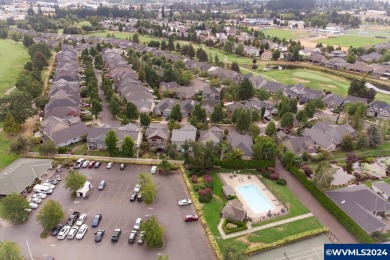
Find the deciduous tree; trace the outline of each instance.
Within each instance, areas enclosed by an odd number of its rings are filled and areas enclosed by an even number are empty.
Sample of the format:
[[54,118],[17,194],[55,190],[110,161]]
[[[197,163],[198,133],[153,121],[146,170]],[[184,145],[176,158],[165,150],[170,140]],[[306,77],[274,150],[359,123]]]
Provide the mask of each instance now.
[[114,156],[117,152],[117,145],[118,139],[116,134],[114,130],[111,130],[106,133],[105,141],[106,149],[110,155],[110,156]]
[[382,145],[384,141],[383,138],[382,134],[378,126],[373,124],[372,123],[368,129],[367,128],[367,133],[368,145],[371,146],[377,146]]
[[133,139],[129,136],[125,136],[125,137],[122,144],[121,149],[122,156],[132,158],[130,157],[134,157],[134,144],[135,146]]
[[270,121],[267,126],[265,132],[266,135],[270,137],[273,137],[276,133],[277,130],[275,125],[274,121]]
[[0,242],[0,259],[9,260],[18,260],[23,259],[23,254],[22,256],[21,250],[19,246],[16,242],[12,241],[4,240]]
[[128,119],[133,120],[138,119],[139,114],[138,113],[137,107],[131,102],[128,102],[126,108],[126,115]]
[[172,109],[171,113],[170,118],[177,121],[181,121],[182,119],[182,115],[181,111],[180,104],[175,104]]
[[11,194],[2,199],[1,204],[3,213],[2,216],[8,222],[16,224],[17,223],[21,223],[27,220],[28,218],[28,212],[25,210],[29,208],[29,204],[27,200],[20,194],[14,193]]
[[51,199],[44,204],[42,208],[39,212],[36,218],[38,223],[46,230],[50,230],[56,226],[57,224],[61,222],[64,217],[64,212],[60,203]]
[[77,171],[71,171],[65,178],[65,188],[71,191],[72,194],[76,192],[78,189],[82,188],[87,180],[87,177],[79,172]]
[[140,120],[141,126],[145,127],[150,125],[151,121],[151,119],[149,115],[145,113],[141,113],[140,116]]
[[39,153],[40,155],[44,155],[44,156],[56,154],[58,151],[57,145],[51,140],[46,140],[45,142],[38,147]]
[[145,243],[148,248],[159,248],[163,247],[164,243],[165,228],[164,228],[162,224],[161,225],[154,215],[152,217],[147,220],[142,224],[141,229],[143,231],[145,231]]

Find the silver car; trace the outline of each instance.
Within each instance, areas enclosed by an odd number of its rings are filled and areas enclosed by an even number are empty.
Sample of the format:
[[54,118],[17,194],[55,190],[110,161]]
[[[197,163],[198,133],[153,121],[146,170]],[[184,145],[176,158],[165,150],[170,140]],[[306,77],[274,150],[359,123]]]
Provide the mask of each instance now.
[[78,229],[78,227],[77,226],[73,226],[69,231],[67,235],[67,238],[70,239],[74,239],[75,235],[76,236]]
[[62,228],[58,234],[57,237],[60,241],[61,240],[65,239],[71,228],[71,227],[67,225],[63,227]]

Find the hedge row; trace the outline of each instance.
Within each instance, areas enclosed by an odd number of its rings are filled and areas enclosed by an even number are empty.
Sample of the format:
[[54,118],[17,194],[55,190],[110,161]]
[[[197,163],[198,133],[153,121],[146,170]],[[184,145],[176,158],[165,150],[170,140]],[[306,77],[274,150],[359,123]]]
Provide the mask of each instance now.
[[189,179],[185,169],[183,165],[181,163],[180,165],[180,169],[186,185],[190,195],[191,199],[200,219],[200,220],[208,238],[211,245],[213,249],[217,259],[222,259],[222,254],[218,245],[211,231],[203,214],[202,207],[202,206],[199,202],[197,197],[194,192],[192,185]]
[[321,205],[329,211],[329,213],[333,215],[360,243],[375,243],[375,240],[369,235],[351,218],[342,210],[330,199],[322,192],[311,182],[307,180],[306,176],[302,173],[295,167],[290,167],[289,172],[295,176],[305,187],[317,200]]
[[226,160],[222,161],[216,161],[214,165],[219,166],[223,168],[234,169],[256,169],[261,168],[274,167],[275,163],[275,162],[268,161],[264,160]]
[[280,240],[267,244],[262,244],[257,246],[251,247],[250,248],[246,250],[246,254],[251,255],[257,254],[261,252],[265,251],[284,246],[288,244],[312,237],[320,235],[328,232],[328,228],[324,227],[317,229],[316,230],[303,232],[292,236],[286,237]]
[[[222,226],[223,230],[225,234],[229,234],[240,231],[248,229],[246,222],[234,221],[228,220],[226,218]],[[231,229],[227,229],[226,226],[229,222],[230,223],[237,225],[237,228]]]

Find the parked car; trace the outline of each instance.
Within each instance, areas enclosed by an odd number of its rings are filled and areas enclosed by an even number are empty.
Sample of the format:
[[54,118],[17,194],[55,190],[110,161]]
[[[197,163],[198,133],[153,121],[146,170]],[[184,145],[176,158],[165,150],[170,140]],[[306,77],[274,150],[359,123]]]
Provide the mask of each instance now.
[[88,103],[83,103],[82,106],[85,107],[91,107],[92,105]]
[[44,182],[47,183],[54,185],[57,185],[59,181],[54,178],[53,179],[49,179]]
[[56,186],[52,184],[48,183],[44,183],[40,185],[42,185],[48,187],[53,190],[54,190]]
[[118,241],[121,234],[121,229],[117,228],[116,230],[115,228],[111,237],[111,241],[113,242],[117,242]]
[[76,235],[76,239],[80,240],[81,239],[83,238],[88,229],[88,226],[86,224],[82,224],[79,229]]
[[90,161],[86,160],[86,162],[85,160],[81,166],[83,168],[85,168],[89,165]]
[[136,222],[133,228],[135,230],[139,230],[142,224],[142,219],[141,218],[137,218]]
[[32,203],[40,204],[42,201],[42,199],[36,198],[33,198],[29,199],[29,202]]
[[81,168],[82,163],[83,165],[84,160],[85,159],[81,158],[77,160],[73,166],[74,169],[78,169]]
[[38,204],[34,203],[29,203],[29,205],[30,209],[34,209],[38,208]]
[[102,241],[103,238],[105,233],[105,230],[101,230],[103,229],[100,230],[95,233],[95,242],[99,242]]
[[66,225],[73,226],[79,217],[80,215],[80,213],[76,211],[72,213],[68,219],[66,223]]
[[78,229],[78,228],[77,226],[73,226],[69,231],[67,235],[67,238],[70,239],[74,239],[77,233]]
[[141,231],[137,241],[138,244],[143,244],[144,243],[145,235],[145,231]]
[[143,197],[142,193],[140,194],[138,194],[137,200],[138,202],[142,202],[143,201]]
[[136,184],[135,189],[134,187],[134,192],[139,192],[141,189],[141,185],[140,184]]
[[65,227],[64,225],[58,234],[57,237],[60,240],[66,239],[65,238],[69,232],[71,228],[71,226],[67,225],[65,225]]
[[94,166],[94,168],[99,168],[101,166],[101,162],[99,162],[97,161]]
[[36,198],[43,199],[47,197],[47,195],[43,193],[35,193],[34,195],[33,193],[33,198]]
[[98,188],[98,190],[104,190],[105,186],[106,186],[106,182],[103,180],[102,180],[99,185]]
[[130,201],[133,202],[137,199],[138,194],[135,192],[133,192],[130,197]]
[[112,168],[114,163],[112,162],[110,162],[108,163],[106,168],[109,169],[111,169]]
[[182,206],[189,205],[193,202],[191,200],[187,199],[182,199],[184,200],[180,200],[178,204],[180,205],[178,206]]
[[123,162],[120,166],[120,170],[124,170],[126,168],[126,164],[124,163]]
[[184,218],[185,222],[189,222],[196,221],[200,218],[196,215],[194,214],[190,215],[186,215]]
[[157,166],[152,166],[151,170],[151,174],[155,174],[157,171]]
[[61,230],[63,226],[62,224],[57,224],[51,231],[50,235],[53,236],[57,236]]
[[25,208],[24,210],[29,214],[33,211],[32,210],[31,208]]
[[129,236],[128,241],[129,244],[133,244],[135,241],[137,236],[137,232],[136,230],[132,230]]
[[96,162],[97,161],[90,161],[88,165],[88,168],[93,168]]
[[58,182],[62,180],[61,179],[60,175],[57,174],[55,178]]
[[98,227],[99,224],[102,219],[102,214],[96,214],[92,221],[92,225],[90,226],[94,227]]
[[81,226],[85,220],[87,216],[87,215],[88,214],[84,213],[80,215],[77,220],[76,223],[77,226]]

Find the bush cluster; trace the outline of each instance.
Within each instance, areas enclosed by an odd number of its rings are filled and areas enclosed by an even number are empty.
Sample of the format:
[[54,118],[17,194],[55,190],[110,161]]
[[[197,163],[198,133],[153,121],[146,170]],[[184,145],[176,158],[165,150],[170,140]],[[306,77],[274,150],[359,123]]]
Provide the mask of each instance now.
[[[246,227],[247,220],[243,221],[245,222],[231,220],[225,219],[225,220],[222,227],[225,233],[225,234],[229,234],[240,231],[245,230],[247,229],[247,225]],[[229,229],[225,226],[230,223],[236,225],[237,227],[233,229]]]
[[223,168],[234,169],[254,169],[272,167],[274,166],[274,162],[263,160],[226,160],[222,161],[216,161],[214,165],[219,166]]

